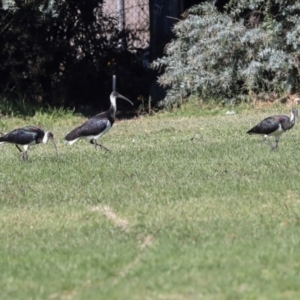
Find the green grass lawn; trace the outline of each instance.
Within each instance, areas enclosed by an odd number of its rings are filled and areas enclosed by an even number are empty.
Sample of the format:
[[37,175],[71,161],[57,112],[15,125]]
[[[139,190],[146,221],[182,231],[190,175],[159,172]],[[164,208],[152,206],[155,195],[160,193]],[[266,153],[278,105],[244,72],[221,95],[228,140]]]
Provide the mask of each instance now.
[[1,145],[0,170],[0,283],[1,299],[128,299],[179,300],[202,299],[300,299],[300,175],[299,155],[300,137],[299,124],[282,136],[278,150],[272,152],[259,136],[248,136],[245,132],[265,117],[277,113],[289,114],[290,109],[283,106],[260,109],[238,109],[238,115],[225,115],[227,108],[204,109],[191,103],[172,113],[166,112],[153,116],[118,122],[100,141],[112,151],[108,154],[83,141],[79,141],[70,147],[64,144],[63,137],[69,130],[83,122],[84,118],[69,114],[37,114],[30,118],[1,118],[0,131],[6,132],[19,126],[38,125],[54,133],[59,153],[58,159],[51,144],[39,145],[29,149],[29,163],[22,162],[14,145]]

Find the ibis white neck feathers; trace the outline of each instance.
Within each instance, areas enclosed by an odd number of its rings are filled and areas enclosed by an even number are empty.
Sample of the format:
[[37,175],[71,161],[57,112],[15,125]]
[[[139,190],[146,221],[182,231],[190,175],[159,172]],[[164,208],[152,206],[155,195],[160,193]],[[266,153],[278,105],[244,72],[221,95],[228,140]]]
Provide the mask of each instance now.
[[291,122],[295,122],[295,116],[293,112],[294,111],[291,111],[291,115],[290,120]]
[[50,132],[48,130],[47,133],[46,131],[42,140],[42,141],[45,145],[48,141],[49,137],[48,133]]
[[115,97],[112,95],[110,95],[110,99],[112,107],[113,107],[114,111],[116,111],[116,97]]

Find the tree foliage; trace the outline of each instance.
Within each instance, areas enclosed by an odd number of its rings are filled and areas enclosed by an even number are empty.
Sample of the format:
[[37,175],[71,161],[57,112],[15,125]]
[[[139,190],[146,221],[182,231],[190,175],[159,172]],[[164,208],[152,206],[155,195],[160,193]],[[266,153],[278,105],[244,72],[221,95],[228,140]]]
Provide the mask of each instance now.
[[[16,1],[16,6],[8,10],[0,10],[0,62],[0,92],[8,92],[10,97],[22,95],[35,101],[48,104],[72,106],[83,104],[87,105],[97,103],[106,106],[112,86],[112,74],[117,74],[120,78],[125,71],[127,78],[134,82],[141,77],[142,63],[132,54],[127,50],[131,49],[135,37],[128,32],[119,32],[116,19],[103,13],[101,0],[84,0],[62,1],[58,0],[46,1],[39,0],[35,1]],[[125,83],[123,93],[131,92],[126,96],[132,96],[131,84]],[[123,65],[127,67],[130,62],[132,66],[132,73],[128,77]],[[120,41],[122,41],[122,52],[121,50]],[[120,80],[117,84],[120,88]]]
[[168,44],[164,56],[153,62],[153,67],[164,70],[157,82],[169,89],[163,105],[170,105],[191,93],[195,93],[205,100],[212,99],[228,102],[234,102],[249,98],[252,94],[263,94],[274,93],[278,95],[298,90],[300,86],[299,77],[300,42],[300,2],[295,0],[231,0],[222,12],[217,9],[211,1],[195,6],[187,11],[184,19],[176,24],[174,28],[175,39]]

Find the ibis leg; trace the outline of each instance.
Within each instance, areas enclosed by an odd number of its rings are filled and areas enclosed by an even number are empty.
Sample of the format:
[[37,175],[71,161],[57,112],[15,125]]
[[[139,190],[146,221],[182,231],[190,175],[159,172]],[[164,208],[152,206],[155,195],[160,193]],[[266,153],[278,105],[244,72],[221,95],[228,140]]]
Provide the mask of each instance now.
[[264,141],[271,146],[271,150],[274,150],[278,148],[279,141],[279,137],[280,136],[276,137],[275,141],[275,145],[271,145],[273,144],[267,141]]
[[267,135],[266,134],[263,138],[263,141],[267,144],[273,149],[274,149],[274,147],[271,142],[270,143],[267,139]]
[[96,147],[99,146],[99,147],[107,152],[111,152],[110,151],[108,148],[101,144],[98,144],[95,140]]
[[21,158],[22,156],[23,161],[28,161],[28,156],[27,151],[25,151],[21,153]]
[[274,145],[272,150],[274,150],[278,148],[279,140],[280,137],[278,135],[275,140],[275,147]]
[[20,147],[16,144],[15,145],[20,152],[23,153],[23,152]]
[[97,142],[96,140],[92,139],[90,142],[95,145],[95,149],[97,149],[97,147],[99,147],[107,152],[110,152],[110,150],[103,145],[98,143]]
[[95,145],[95,150],[97,150],[97,144],[95,140],[93,139],[91,139],[90,142],[91,144]]
[[22,151],[22,150],[16,143],[15,145],[20,152],[21,152],[20,156],[22,157],[23,161],[27,161],[28,160],[28,156],[27,151]]
[[24,153],[24,160],[27,161],[28,161],[28,154],[26,150]]

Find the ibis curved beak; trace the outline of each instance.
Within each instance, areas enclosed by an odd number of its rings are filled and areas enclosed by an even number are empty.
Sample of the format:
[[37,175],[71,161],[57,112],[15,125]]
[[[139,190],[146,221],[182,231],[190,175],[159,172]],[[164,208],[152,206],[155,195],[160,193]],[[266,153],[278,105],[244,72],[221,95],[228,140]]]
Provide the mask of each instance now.
[[119,94],[118,93],[118,98],[121,98],[127,101],[132,105],[134,104],[127,98]]
[[55,148],[56,154],[58,157],[58,152],[57,147],[53,138],[50,139],[53,144],[54,148]]

